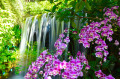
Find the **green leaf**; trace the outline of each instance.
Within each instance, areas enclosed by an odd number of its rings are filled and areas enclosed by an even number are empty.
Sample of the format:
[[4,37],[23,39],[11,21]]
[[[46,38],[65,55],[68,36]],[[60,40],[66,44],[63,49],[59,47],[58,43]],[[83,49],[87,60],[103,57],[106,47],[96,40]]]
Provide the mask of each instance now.
[[95,67],[96,65],[96,61],[90,61],[89,64],[91,67]]
[[110,61],[111,60],[107,60],[107,61],[103,63],[102,67],[104,68],[108,68]]
[[72,27],[75,28],[76,28],[76,25],[73,21],[72,23]]
[[55,4],[52,9],[52,12],[55,12],[56,8],[57,8]]
[[43,9],[46,10],[44,11],[51,12],[51,11],[47,9]]
[[53,0],[50,0],[50,3],[53,3]]
[[77,3],[75,9],[76,12],[83,10],[84,6],[85,6],[85,2],[81,1]]
[[89,10],[91,10],[91,7],[88,2],[85,2],[86,8]]

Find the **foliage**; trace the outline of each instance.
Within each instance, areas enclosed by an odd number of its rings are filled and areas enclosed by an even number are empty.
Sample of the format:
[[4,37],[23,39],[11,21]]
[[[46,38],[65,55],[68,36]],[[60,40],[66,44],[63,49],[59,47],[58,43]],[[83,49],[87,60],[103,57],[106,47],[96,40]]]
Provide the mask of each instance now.
[[1,15],[0,20],[0,75],[1,73],[0,77],[2,75],[7,75],[7,74],[13,66],[14,64],[15,66],[15,61],[19,56],[17,50],[18,50],[17,46],[18,47],[20,42],[20,38],[21,32],[18,25],[17,24],[14,28],[15,23],[15,19],[12,18],[15,17],[13,13],[12,13],[8,10],[4,10],[0,8],[0,17]]
[[25,11],[24,11],[26,16],[27,14],[28,16],[33,15],[31,16],[35,15],[40,14],[42,15],[44,12],[45,14],[45,9],[49,9],[52,8],[52,4],[49,3],[51,2],[45,1],[36,2],[38,1],[34,2],[25,2],[25,6],[24,7]]

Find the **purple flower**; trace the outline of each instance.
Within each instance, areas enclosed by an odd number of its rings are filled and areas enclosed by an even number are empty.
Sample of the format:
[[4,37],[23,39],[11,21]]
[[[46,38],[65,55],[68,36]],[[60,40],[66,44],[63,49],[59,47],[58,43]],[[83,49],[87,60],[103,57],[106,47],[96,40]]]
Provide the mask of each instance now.
[[66,37],[64,40],[64,42],[69,43],[70,41],[69,37]]
[[40,71],[39,74],[43,74],[43,71]]
[[60,55],[62,55],[63,51],[61,50],[57,50],[57,54]]
[[66,34],[68,31],[67,27],[64,31]]
[[108,30],[108,34],[111,35],[113,34],[113,31],[112,30]]
[[107,21],[108,20],[104,20],[100,22],[102,23],[100,24],[102,24],[106,25]]
[[69,73],[67,72],[63,72],[62,74],[62,78],[67,79],[71,78],[69,77]]
[[51,76],[49,76],[44,79],[52,79]]
[[90,66],[88,64],[85,68],[86,70],[90,69]]
[[63,33],[59,35],[59,38],[63,38],[65,35]]
[[48,50],[44,50],[42,53],[46,55]]
[[118,9],[120,7],[118,6],[114,6],[110,9],[114,10],[112,9]]
[[96,51],[103,51],[104,50],[103,46],[97,46],[95,47]]
[[112,37],[108,36],[107,39],[111,42],[112,41]]
[[33,76],[33,79],[37,79],[38,75],[37,77],[37,74],[33,74],[32,78]]
[[65,48],[68,46],[64,43],[60,43],[59,46],[60,44],[60,49],[65,50]]
[[63,60],[64,61],[60,63],[60,68],[62,69],[66,69],[67,65],[67,62]]
[[83,76],[83,72],[81,70],[79,73],[80,78],[81,77]]
[[103,53],[101,52],[97,52],[95,53],[96,57],[101,58],[103,57]]
[[104,56],[106,56],[110,53],[109,52],[104,50]]
[[117,15],[116,14],[112,14],[108,17],[111,19],[117,19]]
[[101,30],[104,32],[108,31],[109,27],[108,26],[104,26],[100,28],[102,29]]
[[101,35],[104,36],[108,36],[108,32],[102,32]]
[[81,57],[81,52],[79,50],[77,53],[78,58],[80,55]]
[[78,77],[78,73],[75,71],[71,71],[70,74],[70,78],[77,78]]
[[83,63],[87,65],[88,65],[88,63],[87,59],[83,59]]
[[105,12],[106,17],[107,16],[109,16],[113,14],[113,12],[108,10]]
[[99,78],[101,77],[105,77],[105,75],[100,69],[99,71],[95,71],[95,75]]
[[74,31],[71,33],[76,34],[77,34],[77,31]]
[[99,79],[116,79],[111,75],[107,75],[109,76],[102,77]]
[[116,39],[114,44],[117,46],[119,45],[119,43]]
[[95,26],[100,27],[101,24],[99,22],[95,22],[94,25]]
[[23,77],[26,79],[32,79],[32,74],[28,72],[27,72],[25,76]]
[[71,66],[74,66],[76,64],[76,60],[74,59],[73,59],[69,61]]
[[104,57],[103,61],[106,62],[107,57]]
[[108,75],[107,77],[106,75],[106,79],[115,79],[112,75]]
[[86,42],[84,44],[83,42],[83,46],[86,48],[89,48],[90,47],[90,43]]

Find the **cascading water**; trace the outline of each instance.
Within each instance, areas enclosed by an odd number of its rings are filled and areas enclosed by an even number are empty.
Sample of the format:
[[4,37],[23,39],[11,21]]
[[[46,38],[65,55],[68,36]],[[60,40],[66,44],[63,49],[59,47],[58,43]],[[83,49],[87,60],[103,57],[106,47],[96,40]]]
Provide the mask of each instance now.
[[[26,49],[28,49],[28,51],[30,50],[29,45],[32,49],[33,43],[35,40],[37,43],[37,49],[36,47],[37,52],[35,53],[37,53],[37,57],[38,57],[41,49],[45,47],[47,47],[47,49],[49,49],[50,54],[51,52],[52,54],[55,48],[54,47],[55,40],[56,41],[58,38],[60,33],[61,35],[62,31],[63,33],[65,28],[70,28],[70,22],[69,22],[65,24],[64,21],[61,22],[54,17],[52,19],[49,15],[48,17],[47,14],[43,14],[41,17],[41,19],[39,22],[39,18],[37,14],[34,18],[33,16],[31,17],[26,18],[26,22],[22,32],[21,41],[20,47],[20,51],[21,57],[23,56]],[[28,66],[27,62],[29,62],[28,59],[28,53],[27,56],[26,62],[25,62],[23,67],[26,66]],[[27,71],[27,69],[25,69],[25,74]],[[66,35],[69,36],[69,34]],[[67,54],[67,49],[66,52]],[[32,20],[33,18],[33,22]],[[31,57],[30,59],[32,59]],[[21,65],[23,65],[22,63]],[[23,61],[23,58],[22,59]]]
[[[48,15],[46,13],[42,15],[40,20],[39,21],[39,17],[37,14],[34,18],[33,16],[26,18],[26,22],[22,32],[22,34],[20,48],[20,52],[21,56],[23,56],[26,49],[29,51],[31,49],[33,49],[33,42],[36,41],[37,43],[37,49],[36,47],[37,52],[35,53],[37,53],[37,57],[39,56],[40,52],[41,49],[45,47],[50,50],[47,50],[51,53],[56,53],[52,51],[55,51],[54,44],[57,39],[58,39],[59,35],[59,34],[63,33],[65,28],[68,28],[69,30],[70,26],[70,21],[66,23],[64,21],[60,22],[59,19],[56,20],[55,16],[52,18]],[[76,42],[78,41],[74,41],[75,50],[74,52],[78,51],[82,46],[81,46]],[[27,59],[24,61],[27,61],[23,64],[20,64],[24,66],[22,68],[26,66],[27,67],[28,67],[28,62],[31,61],[32,57],[31,59],[31,54],[30,56],[30,60],[28,60],[28,52],[27,55]],[[77,26],[83,26],[81,25],[80,24],[80,20],[76,20],[73,22],[75,22]],[[65,53],[65,60],[67,60],[67,58],[68,46]],[[24,74],[25,73],[27,72],[27,68],[26,67]],[[69,36],[69,33],[66,35]],[[22,75],[24,76],[26,74]],[[30,47],[32,48],[29,48]],[[23,58],[22,59],[23,61]]]

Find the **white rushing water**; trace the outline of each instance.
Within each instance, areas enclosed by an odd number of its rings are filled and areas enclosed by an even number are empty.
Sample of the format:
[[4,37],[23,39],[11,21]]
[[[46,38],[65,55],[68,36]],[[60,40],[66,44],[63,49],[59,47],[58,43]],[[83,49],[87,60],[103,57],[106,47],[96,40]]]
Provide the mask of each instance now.
[[[37,52],[35,53],[37,53],[37,57],[39,56],[40,52],[41,49],[47,46],[47,49],[49,49],[49,52],[52,53],[53,53],[54,49],[55,51],[54,44],[57,39],[58,39],[59,35],[59,34],[63,33],[65,28],[70,28],[70,22],[69,22],[65,24],[65,22],[64,21],[60,22],[58,19],[56,20],[55,16],[51,18],[50,16],[45,16],[48,14],[43,14],[40,19],[37,14],[34,18],[33,16],[26,18],[26,20],[24,28],[23,28],[21,37],[20,50],[21,58],[24,54],[26,49],[28,49],[28,51],[29,53],[29,50],[33,49],[33,42],[35,41],[37,42],[37,46],[36,48]],[[30,54],[29,58],[30,57],[30,60],[28,61],[28,54],[27,52],[26,60],[24,60],[22,57],[22,61],[25,61],[23,64],[20,64],[24,66],[22,68],[26,67],[28,66],[28,62],[32,59]],[[27,69],[25,69],[25,74],[27,71]],[[67,53],[68,49],[67,51],[66,49],[66,55]],[[69,36],[69,34],[66,35]]]
[[[70,21],[66,23],[64,21],[60,22],[62,21],[59,21],[59,19],[56,20],[55,16],[51,18],[50,16],[45,13],[45,14],[42,15],[41,18],[37,15],[34,17],[33,16],[26,18],[25,26],[24,27],[22,31],[21,39],[20,48],[20,52],[21,56],[23,56],[25,52],[26,49],[28,49],[28,51],[32,49],[33,49],[33,43],[34,41],[37,42],[37,46],[36,48],[37,52],[35,53],[37,53],[37,57],[39,56],[40,52],[40,51],[42,48],[47,47],[47,50],[48,48],[50,53],[56,53],[52,51],[55,51],[54,44],[57,39],[58,39],[59,35],[59,34],[63,33],[65,28],[68,28],[69,30],[70,26]],[[75,51],[82,50],[84,51],[84,49],[80,44],[79,46],[78,41],[74,41],[74,50],[75,48],[74,52],[78,53]],[[81,23],[82,19],[76,19],[78,20],[74,20],[74,22],[76,25],[79,30],[81,25],[82,26],[84,25],[82,24]],[[26,60],[22,59],[22,60],[27,61],[23,64],[25,65],[21,64],[22,65],[24,66],[22,67],[28,66],[28,62],[30,61],[31,61],[32,57],[31,59],[31,54],[30,56],[30,60],[28,61],[28,52],[27,54],[27,58]],[[67,60],[67,58],[68,46],[65,53],[65,60]],[[28,72],[27,71],[27,70],[26,68],[24,73]],[[69,33],[66,35],[69,36]]]

